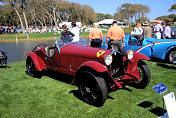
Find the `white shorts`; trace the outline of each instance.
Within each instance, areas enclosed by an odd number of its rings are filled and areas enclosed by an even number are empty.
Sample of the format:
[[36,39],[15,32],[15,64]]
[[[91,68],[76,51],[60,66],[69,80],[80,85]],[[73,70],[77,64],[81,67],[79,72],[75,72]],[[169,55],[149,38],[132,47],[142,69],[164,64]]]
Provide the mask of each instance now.
[[155,35],[155,36],[157,39],[161,39],[161,33],[160,32],[156,32]]

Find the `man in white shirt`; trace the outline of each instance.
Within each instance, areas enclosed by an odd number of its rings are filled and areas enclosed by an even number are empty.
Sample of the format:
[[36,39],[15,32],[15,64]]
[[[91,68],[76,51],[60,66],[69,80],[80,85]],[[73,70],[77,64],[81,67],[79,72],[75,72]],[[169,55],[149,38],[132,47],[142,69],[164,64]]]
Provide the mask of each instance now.
[[161,24],[161,21],[158,22],[158,23],[154,28],[155,35],[157,39],[161,39],[161,33],[163,32],[163,28]]
[[75,36],[73,38],[72,42],[79,42],[80,37],[79,36],[79,28],[76,27],[76,22],[72,22],[72,27],[71,31]]

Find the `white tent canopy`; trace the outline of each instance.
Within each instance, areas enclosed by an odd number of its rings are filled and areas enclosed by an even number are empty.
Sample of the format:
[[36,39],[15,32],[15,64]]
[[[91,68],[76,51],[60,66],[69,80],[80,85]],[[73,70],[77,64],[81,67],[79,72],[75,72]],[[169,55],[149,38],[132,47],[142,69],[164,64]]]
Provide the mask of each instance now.
[[117,24],[121,24],[121,25],[125,23],[112,19],[104,19],[104,20],[97,22],[97,24],[102,25],[110,25],[114,22],[112,21],[117,21]]
[[[73,22],[62,22],[58,25],[61,27],[63,26],[61,25],[68,25],[66,26],[71,27],[71,23]],[[81,22],[76,22],[76,26],[79,27],[81,27],[82,23],[81,25]]]

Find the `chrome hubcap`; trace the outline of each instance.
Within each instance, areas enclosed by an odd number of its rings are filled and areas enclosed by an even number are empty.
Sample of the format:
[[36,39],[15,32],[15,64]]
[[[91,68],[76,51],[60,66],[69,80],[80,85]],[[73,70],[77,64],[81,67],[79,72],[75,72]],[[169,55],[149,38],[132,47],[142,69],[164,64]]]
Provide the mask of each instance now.
[[176,51],[172,51],[170,54],[169,59],[170,57],[170,62],[175,63],[176,63]]

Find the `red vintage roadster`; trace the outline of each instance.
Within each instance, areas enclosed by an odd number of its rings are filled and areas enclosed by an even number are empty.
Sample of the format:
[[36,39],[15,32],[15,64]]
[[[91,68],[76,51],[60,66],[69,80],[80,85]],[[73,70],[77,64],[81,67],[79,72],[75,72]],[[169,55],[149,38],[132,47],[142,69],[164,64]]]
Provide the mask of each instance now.
[[108,91],[114,89],[121,88],[126,85],[132,85],[137,88],[145,88],[149,83],[151,75],[150,76],[150,71],[147,65],[143,60],[149,60],[149,58],[142,54],[133,52],[132,50],[127,51],[123,54],[117,51],[90,47],[81,45],[76,43],[71,43],[67,44],[61,43],[57,43],[53,46],[42,44],[35,47],[32,52],[29,52],[25,55],[28,55],[26,61],[26,66],[28,75],[34,77],[38,77],[42,76],[42,71],[47,70],[53,70],[59,72],[68,74],[74,76],[74,84],[78,86],[78,90],[83,100],[89,104],[97,106],[98,105],[103,105],[107,99]]

